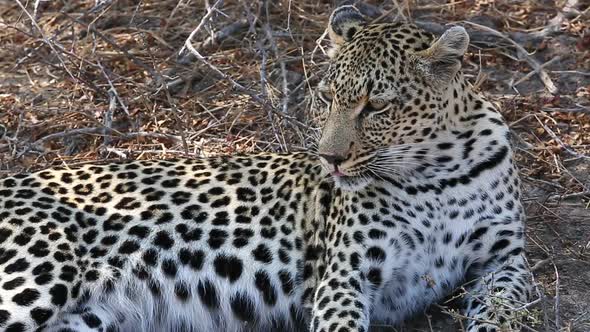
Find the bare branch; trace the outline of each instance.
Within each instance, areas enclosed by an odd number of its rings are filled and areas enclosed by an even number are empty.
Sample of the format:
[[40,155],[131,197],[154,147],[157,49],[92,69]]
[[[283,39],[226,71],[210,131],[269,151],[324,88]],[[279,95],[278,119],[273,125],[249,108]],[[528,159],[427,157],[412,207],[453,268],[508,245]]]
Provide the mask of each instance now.
[[537,117],[537,115],[534,115],[537,121],[552,138],[564,149],[570,154],[578,158],[590,160],[590,156],[587,156],[583,154],[581,154],[577,152],[571,148],[558,137],[554,132]]
[[140,137],[148,137],[152,138],[173,140],[181,143],[181,138],[177,136],[168,134],[152,132],[146,132],[142,131],[138,132],[122,133],[116,130],[111,128],[99,127],[93,127],[91,128],[86,128],[72,129],[61,132],[51,134],[43,137],[39,139],[31,144],[38,146],[50,140],[67,137],[68,136],[85,134],[88,135],[104,135],[105,132],[111,134],[115,134],[117,138],[126,139],[132,139]]
[[19,0],[15,0],[18,5],[24,13],[28,16],[31,21],[32,24],[37,30],[38,31],[42,41],[49,46],[54,53],[55,53],[63,68],[73,80],[77,80],[66,65],[60,54],[55,48],[53,44],[43,35],[43,30],[40,28],[35,19],[26,9]]
[[66,17],[79,25],[83,26],[110,45],[114,48],[122,53],[135,64],[140,67],[144,69],[149,73],[152,78],[158,85],[162,84],[162,80],[160,75],[158,75],[154,69],[146,64],[135,56],[119,45],[109,37],[105,35],[99,31],[92,25],[84,22],[67,14],[68,13],[61,12],[60,14]]
[[224,73],[205,59],[194,47],[192,44],[192,39],[205,23],[207,20],[215,10],[222,0],[217,0],[214,5],[209,8],[207,12],[195,29],[191,33],[185,42],[184,46],[180,51],[181,53],[184,49],[184,47],[189,50],[200,61],[204,64],[210,69],[222,78],[230,83],[232,87],[239,91],[246,93],[256,101],[262,104],[265,104],[264,100],[256,94],[234,80],[231,77]]
[[489,27],[468,21],[462,21],[466,24],[472,25],[477,28],[488,32],[511,43],[517,50],[517,54],[525,60],[534,70],[542,81],[548,91],[552,94],[555,94],[559,91],[545,70],[541,66],[538,61],[531,57],[524,47],[517,43],[515,41],[496,30]]

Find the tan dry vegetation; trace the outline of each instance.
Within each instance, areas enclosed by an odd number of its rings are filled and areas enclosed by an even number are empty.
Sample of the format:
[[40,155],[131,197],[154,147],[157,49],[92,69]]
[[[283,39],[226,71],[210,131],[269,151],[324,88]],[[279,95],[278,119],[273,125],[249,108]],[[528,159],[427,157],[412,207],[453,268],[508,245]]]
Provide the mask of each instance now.
[[[314,131],[306,122],[305,111],[309,107],[311,90],[320,77],[327,59],[322,51],[327,41],[316,42],[323,32],[330,12],[340,1],[163,0],[159,1],[52,1],[0,0],[0,176],[52,166],[111,160],[202,156],[264,150],[287,151],[305,148],[313,141]],[[448,23],[466,26],[473,42],[463,65],[472,84],[500,105],[513,131],[517,157],[525,185],[530,262],[534,267],[539,299],[529,306],[530,318],[524,331],[590,331],[590,8],[588,2],[572,0],[549,1],[469,0],[433,1],[384,1],[356,2],[357,7],[375,21],[409,20],[438,35]],[[444,303],[399,331],[448,331],[459,329],[461,324],[439,312],[449,311]],[[198,56],[181,48],[193,31],[192,43]],[[394,327],[374,327],[378,330],[393,331]]]

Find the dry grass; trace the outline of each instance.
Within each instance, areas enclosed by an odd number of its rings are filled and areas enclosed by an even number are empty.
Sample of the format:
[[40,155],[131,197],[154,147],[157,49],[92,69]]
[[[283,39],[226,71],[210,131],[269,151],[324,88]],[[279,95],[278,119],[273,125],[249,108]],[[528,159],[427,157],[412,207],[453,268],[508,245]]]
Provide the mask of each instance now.
[[[231,0],[213,2],[200,0],[124,1],[0,1],[0,124],[7,128],[4,136],[0,128],[0,175],[60,165],[102,160],[160,158],[269,150],[288,151],[308,147],[312,136],[304,114],[310,102],[310,90],[317,82],[326,59],[316,41],[321,36],[333,4],[310,0],[262,2]],[[590,280],[590,113],[590,18],[588,5],[577,1],[407,1],[358,3],[358,7],[376,21],[410,20],[435,33],[441,33],[448,22],[465,25],[473,41],[464,68],[473,85],[500,104],[513,130],[518,161],[525,184],[529,224],[530,255],[532,262],[546,262],[536,267],[542,301],[540,322],[530,323],[532,330],[590,331],[590,285],[582,279]],[[181,48],[193,31],[192,43],[201,59]]]
[[[194,38],[195,45],[206,57],[209,64],[232,78],[225,79],[187,53],[179,55],[182,45],[205,11],[205,4],[168,1],[135,4],[126,0],[97,9],[89,0],[70,7],[52,2],[40,2],[35,27],[17,4],[3,7],[0,37],[2,44],[0,79],[4,88],[0,102],[3,111],[0,120],[10,131],[0,147],[3,171],[21,171],[60,163],[113,158],[154,158],[178,154],[194,156],[239,151],[265,150],[284,151],[300,147],[307,130],[301,112],[306,106],[309,85],[317,81],[317,67],[302,53],[312,47],[323,24],[320,14],[329,11],[328,6],[292,6],[290,23],[282,20],[282,6],[265,7],[247,2],[226,1],[223,7],[214,11]],[[242,83],[244,90],[236,90],[229,80]],[[28,12],[34,13],[34,3],[29,3]],[[287,113],[281,106],[284,102],[289,108]],[[286,89],[281,86],[284,78]]]

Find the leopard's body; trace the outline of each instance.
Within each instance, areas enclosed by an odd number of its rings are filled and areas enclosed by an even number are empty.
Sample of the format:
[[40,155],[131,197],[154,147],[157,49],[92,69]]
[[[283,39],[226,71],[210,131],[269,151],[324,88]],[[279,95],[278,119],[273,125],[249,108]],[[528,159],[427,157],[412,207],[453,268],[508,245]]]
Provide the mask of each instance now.
[[524,214],[519,198],[519,180],[510,149],[507,127],[493,105],[468,88],[456,64],[466,47],[464,30],[453,30],[434,43],[414,26],[384,24],[367,26],[353,7],[340,7],[331,17],[330,32],[335,45],[332,63],[323,86],[330,95],[317,105],[324,130],[318,153],[262,154],[193,160],[135,161],[47,170],[0,179],[0,331],[268,331],[273,330],[366,331],[371,321],[397,324],[444,297],[469,280],[466,311],[468,332],[494,331],[519,325],[513,314],[529,297],[528,273],[524,260]]

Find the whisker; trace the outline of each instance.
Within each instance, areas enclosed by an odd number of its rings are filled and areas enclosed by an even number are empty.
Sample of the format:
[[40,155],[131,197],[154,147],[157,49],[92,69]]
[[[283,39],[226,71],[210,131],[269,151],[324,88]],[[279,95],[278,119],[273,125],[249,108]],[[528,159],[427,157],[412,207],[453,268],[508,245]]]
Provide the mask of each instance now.
[[408,161],[378,161],[371,163],[374,164],[384,166],[391,166],[393,167],[401,165],[407,165],[422,166],[425,164],[421,163],[414,162]]
[[406,165],[397,165],[394,167],[383,165],[374,164],[369,167],[372,167],[373,169],[377,169],[386,172],[393,172],[397,171],[398,172],[403,171],[414,170],[414,167],[410,167]]
[[385,180],[379,173],[374,170],[370,168],[368,168],[368,171],[378,178],[383,181],[385,181]]
[[408,160],[412,160],[429,159],[420,157],[405,155],[390,155],[388,156],[379,156],[373,159],[378,160],[383,160],[387,161],[392,160],[390,161]]
[[390,164],[385,164],[375,163],[370,166],[377,167],[384,169],[388,169],[405,168],[416,168],[410,166],[418,166],[416,165],[408,164],[404,163]]
[[368,168],[376,172],[383,174],[395,174],[400,175],[402,174],[399,169],[382,168],[378,167],[370,166]]
[[403,169],[385,169],[373,168],[371,169],[380,174],[396,174],[398,175],[407,174],[411,172],[411,170]]
[[414,153],[409,153],[405,152],[401,153],[398,152],[394,153],[386,152],[388,153],[383,153],[376,155],[379,157],[408,157],[412,158],[425,157],[435,158],[439,156],[439,155],[428,154]]
[[407,161],[410,162],[419,163],[419,159],[413,158],[394,157],[391,157],[387,158],[375,158],[373,162],[403,162]]

